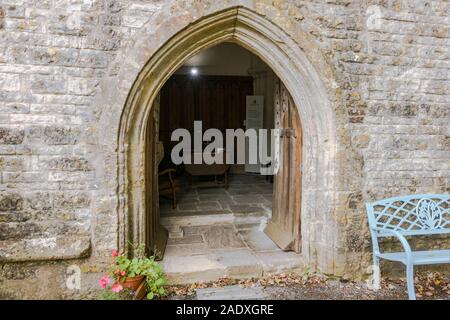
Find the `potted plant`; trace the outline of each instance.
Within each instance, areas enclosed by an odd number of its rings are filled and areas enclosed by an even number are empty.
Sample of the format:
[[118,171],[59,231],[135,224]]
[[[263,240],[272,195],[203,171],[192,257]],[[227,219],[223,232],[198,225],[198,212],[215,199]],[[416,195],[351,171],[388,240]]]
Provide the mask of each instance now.
[[120,254],[114,249],[112,255],[114,262],[110,267],[106,275],[101,278],[99,282],[100,286],[109,293],[102,295],[106,297],[118,295],[124,290],[134,292],[138,290],[146,290],[147,295],[147,299],[151,299],[165,295],[164,285],[166,284],[166,279],[163,271],[161,267],[155,260],[155,256],[145,257],[145,246],[139,246],[134,249],[135,256],[131,259],[126,256]]

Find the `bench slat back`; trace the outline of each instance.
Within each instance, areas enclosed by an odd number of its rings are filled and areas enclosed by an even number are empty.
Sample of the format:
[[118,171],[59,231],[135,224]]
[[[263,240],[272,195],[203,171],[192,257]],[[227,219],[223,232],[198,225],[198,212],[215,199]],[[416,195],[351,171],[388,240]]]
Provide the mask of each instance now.
[[421,235],[445,233],[450,233],[450,195],[438,194],[424,194],[422,195],[414,195],[390,198],[375,202],[366,205],[369,223],[371,229],[379,229],[378,235],[383,236],[383,230],[389,229],[397,231],[405,235]]

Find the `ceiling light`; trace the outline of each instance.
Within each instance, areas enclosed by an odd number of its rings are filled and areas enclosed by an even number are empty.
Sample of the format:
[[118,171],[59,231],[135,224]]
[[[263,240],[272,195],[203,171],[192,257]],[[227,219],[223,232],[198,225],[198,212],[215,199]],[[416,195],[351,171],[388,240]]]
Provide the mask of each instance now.
[[197,76],[198,74],[198,69],[196,68],[191,68],[190,70],[190,74],[193,76]]

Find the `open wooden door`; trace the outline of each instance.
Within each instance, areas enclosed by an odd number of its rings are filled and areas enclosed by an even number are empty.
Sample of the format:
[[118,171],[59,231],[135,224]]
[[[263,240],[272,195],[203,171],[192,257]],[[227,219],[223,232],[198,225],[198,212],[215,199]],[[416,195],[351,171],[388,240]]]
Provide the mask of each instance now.
[[158,170],[157,143],[159,139],[159,120],[160,98],[158,94],[152,107],[152,111],[149,117],[147,125],[145,147],[146,156],[145,159],[145,171],[146,215],[146,240],[148,253],[156,256],[160,261],[163,257],[168,237],[168,233],[166,229],[160,225],[159,199],[158,188]]
[[282,250],[300,252],[301,248],[301,236],[300,232],[301,224],[301,175],[302,153],[302,133],[300,120],[297,109],[291,96],[286,88],[280,80],[276,78],[274,94],[275,128],[280,129],[279,152],[279,166],[274,178],[274,188],[272,217],[267,226],[265,232]]

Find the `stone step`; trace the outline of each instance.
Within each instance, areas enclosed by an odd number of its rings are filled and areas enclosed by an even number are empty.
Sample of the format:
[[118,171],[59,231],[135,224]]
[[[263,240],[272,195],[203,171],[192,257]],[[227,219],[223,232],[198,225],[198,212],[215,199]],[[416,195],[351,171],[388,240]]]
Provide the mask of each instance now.
[[257,213],[259,214],[234,214],[234,220],[233,222],[236,226],[238,228],[243,225],[259,225],[264,226],[266,225],[268,220],[267,216],[261,213]]
[[184,232],[182,228],[178,225],[169,225],[171,226],[167,226],[167,228],[169,235],[169,239],[179,239],[184,237]]
[[263,273],[263,267],[249,250],[243,249],[228,249],[224,250],[217,250],[206,254],[184,255],[166,255],[161,263],[170,284],[187,284],[197,282],[208,282],[217,280],[224,277],[236,279],[245,279],[255,277],[261,277]]
[[258,278],[267,274],[272,274],[294,272],[303,272],[305,268],[304,262],[302,256],[291,252],[272,251],[258,252],[253,252],[245,248],[224,249],[220,250],[208,251],[203,244],[196,244],[194,245],[184,246],[184,250],[181,246],[172,246],[173,248],[183,250],[170,250],[161,263],[165,271],[170,284],[185,284],[215,281],[225,277],[235,279],[241,279]]
[[164,227],[168,228],[174,225],[181,227],[192,226],[197,226],[210,225],[224,223],[232,223],[234,219],[234,215],[231,213],[227,214],[202,215],[181,216],[177,216],[161,217],[160,222]]
[[163,260],[161,264],[167,275],[170,284],[185,284],[214,281],[224,277],[239,279],[257,278],[267,274],[304,271],[303,257],[293,252],[283,252],[278,247],[263,231],[266,224],[266,217],[259,215],[250,214],[242,215],[237,214],[233,215],[225,215],[166,218],[161,220],[170,228],[172,235],[168,242]]
[[196,299],[199,300],[259,300],[268,298],[268,296],[264,290],[261,286],[247,287],[243,287],[239,285],[231,285],[233,286],[228,286],[216,288],[204,288],[196,290]]

